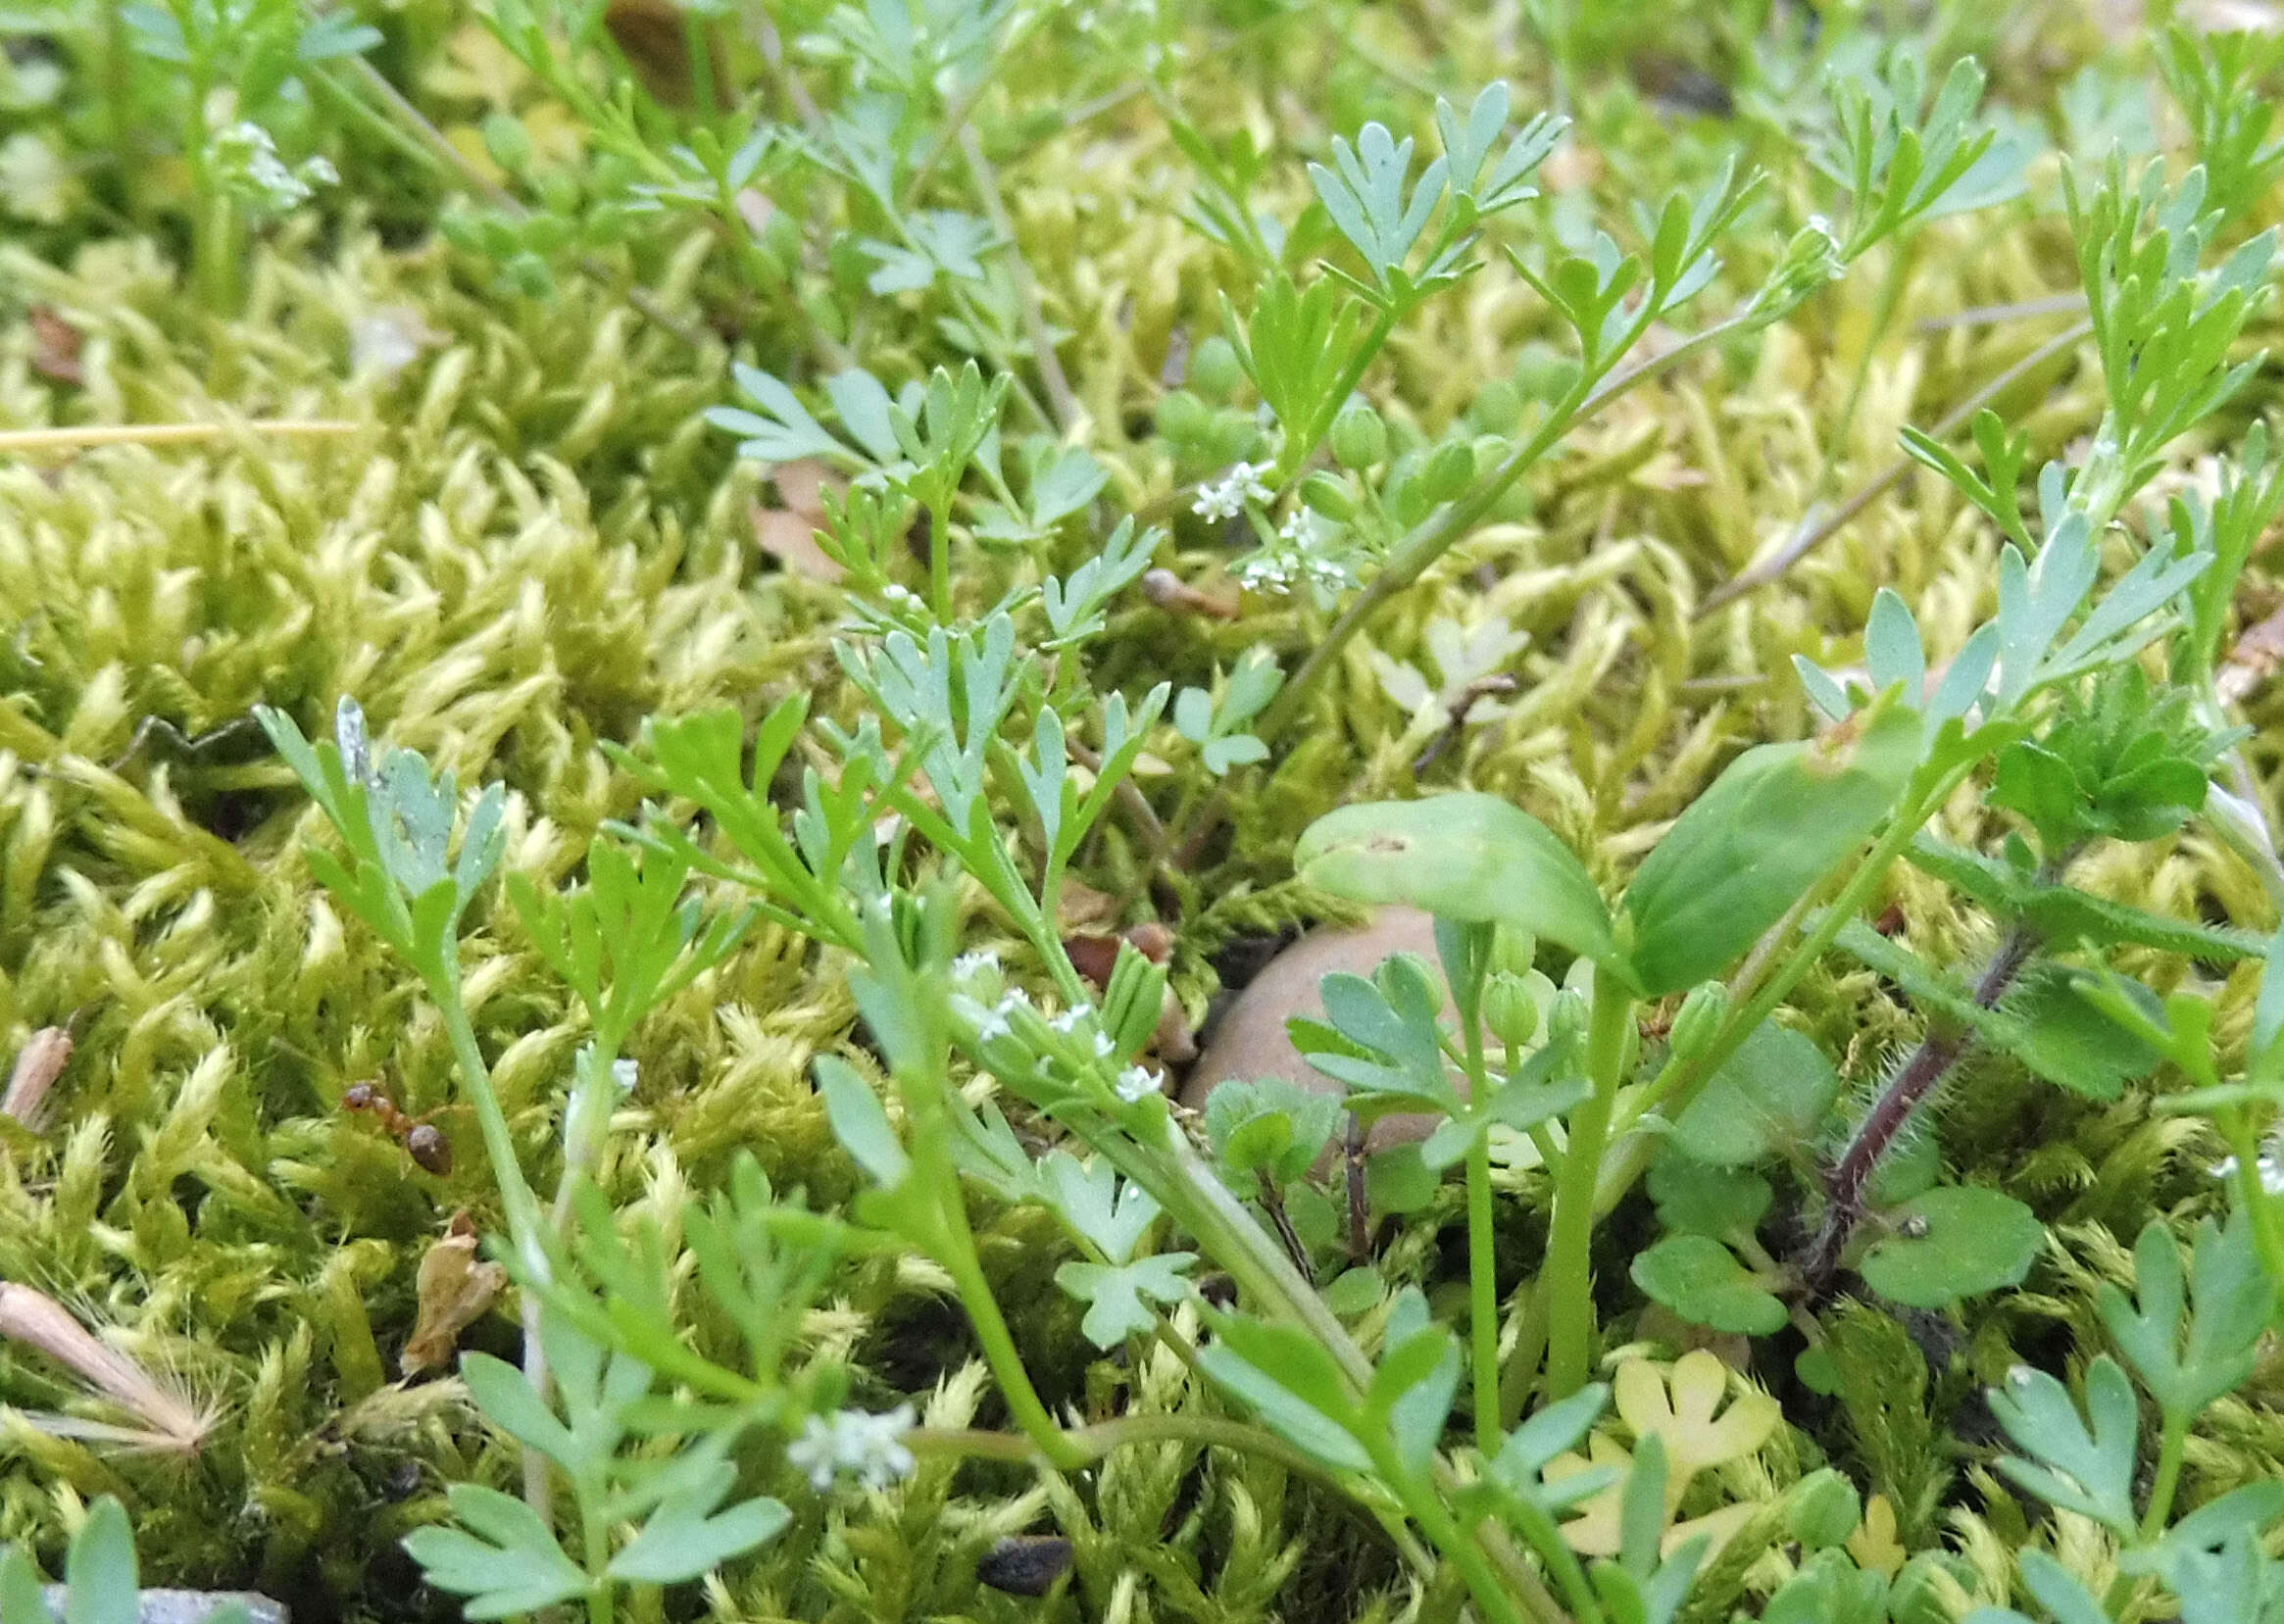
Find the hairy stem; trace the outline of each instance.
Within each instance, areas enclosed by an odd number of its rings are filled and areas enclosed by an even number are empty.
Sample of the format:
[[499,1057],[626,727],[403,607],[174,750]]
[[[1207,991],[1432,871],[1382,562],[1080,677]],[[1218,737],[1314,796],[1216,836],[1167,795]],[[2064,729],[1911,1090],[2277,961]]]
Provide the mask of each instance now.
[[[1887,1085],[1826,1179],[1827,1208],[1823,1223],[1803,1261],[1802,1276],[1812,1294],[1824,1292],[1836,1272],[1846,1247],[1864,1214],[1865,1195],[1874,1172],[1932,1093],[1975,1045],[1971,1029],[1956,1028],[1929,1032]],[[1972,998],[1979,1009],[1994,1009],[2012,985],[2040,944],[2038,936],[2019,923],[2009,932],[1978,982]]]

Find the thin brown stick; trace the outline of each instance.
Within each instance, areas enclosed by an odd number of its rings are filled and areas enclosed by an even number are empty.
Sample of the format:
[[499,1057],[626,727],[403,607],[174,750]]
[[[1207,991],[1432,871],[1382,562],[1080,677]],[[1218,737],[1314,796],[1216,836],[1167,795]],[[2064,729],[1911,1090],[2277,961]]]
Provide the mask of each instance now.
[[[1813,524],[1801,529],[1784,547],[1710,592],[1695,611],[1694,618],[1705,618],[1737,599],[1774,581],[1850,523],[1916,465],[1910,458],[1899,456],[1835,509]],[[2091,323],[2082,320],[2037,347],[1982,386],[1935,425],[1930,437],[1939,440],[1951,438],[1993,399],[2047,361],[2074,346],[2091,332]]]

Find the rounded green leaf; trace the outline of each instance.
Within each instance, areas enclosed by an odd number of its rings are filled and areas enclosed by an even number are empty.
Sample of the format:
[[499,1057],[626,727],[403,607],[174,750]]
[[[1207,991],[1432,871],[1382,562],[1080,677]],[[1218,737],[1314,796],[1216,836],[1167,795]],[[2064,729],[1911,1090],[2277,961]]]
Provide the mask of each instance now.
[[1763,1160],[1813,1136],[1840,1094],[1841,1081],[1835,1067],[1811,1038],[1773,1022],[1764,1022],[1750,1033],[1678,1117],[1670,1142],[1679,1153],[1697,1161],[1717,1166],[1744,1166]]
[[1505,800],[1486,794],[1457,793],[1411,802],[1356,804],[1321,816],[1303,834],[1295,853],[1295,869],[1306,881],[1360,903],[1409,905],[1458,922],[1496,922],[1560,945],[1631,978],[1612,934],[1608,908],[1589,874],[1568,847],[1544,824]]
[[2018,1285],[2045,1239],[2045,1228],[2028,1206],[1997,1191],[1974,1187],[1943,1187],[1921,1194],[1891,1214],[1892,1232],[1869,1250],[1859,1270],[1872,1289],[1904,1305],[1930,1308],[1943,1306],[1961,1298]]
[[1650,1297],[1692,1323],[1734,1334],[1771,1335],[1788,1320],[1783,1304],[1718,1242],[1705,1235],[1672,1235],[1635,1257],[1630,1271],[1634,1283]]
[[1891,808],[1918,762],[1921,724],[1915,713],[1891,704],[1865,713],[1811,740],[1757,747],[1740,755],[1675,823],[1641,865],[1622,905],[1635,923],[1631,960],[1642,986],[1652,996],[1674,992],[1722,973],[1794,905],[1857,849]]

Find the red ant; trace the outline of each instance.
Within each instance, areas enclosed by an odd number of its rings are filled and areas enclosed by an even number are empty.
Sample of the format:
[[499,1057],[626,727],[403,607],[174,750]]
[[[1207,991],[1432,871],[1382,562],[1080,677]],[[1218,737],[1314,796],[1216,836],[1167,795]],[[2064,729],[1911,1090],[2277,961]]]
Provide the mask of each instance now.
[[386,1132],[399,1140],[415,1164],[439,1177],[450,1173],[453,1161],[451,1148],[443,1132],[422,1118],[408,1117],[376,1085],[369,1082],[352,1085],[341,1097],[342,1108],[352,1111],[372,1113]]

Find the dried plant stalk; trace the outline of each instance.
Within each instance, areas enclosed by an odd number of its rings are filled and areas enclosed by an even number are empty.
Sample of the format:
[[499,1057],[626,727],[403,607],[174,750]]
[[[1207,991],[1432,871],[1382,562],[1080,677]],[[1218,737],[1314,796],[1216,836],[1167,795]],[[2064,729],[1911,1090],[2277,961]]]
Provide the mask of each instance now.
[[213,1429],[215,1417],[175,1387],[154,1375],[132,1357],[99,1339],[60,1303],[31,1287],[0,1282],[0,1336],[26,1345],[69,1368],[89,1387],[136,1418],[140,1426],[118,1427],[56,1415],[27,1415],[34,1425],[57,1435],[126,1444],[135,1448],[188,1456],[198,1452]]

